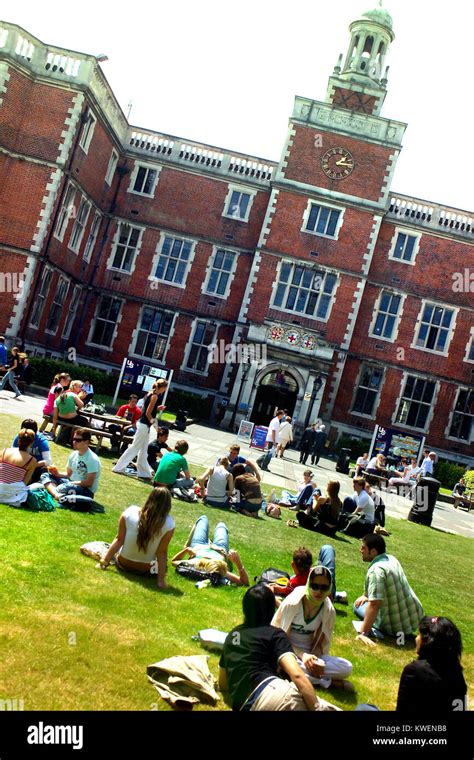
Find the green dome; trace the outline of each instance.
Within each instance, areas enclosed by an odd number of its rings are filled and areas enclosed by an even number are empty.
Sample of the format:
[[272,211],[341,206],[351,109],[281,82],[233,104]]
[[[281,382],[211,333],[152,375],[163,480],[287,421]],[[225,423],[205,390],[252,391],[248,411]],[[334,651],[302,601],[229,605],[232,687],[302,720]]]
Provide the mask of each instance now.
[[363,17],[387,27],[391,30],[393,29],[393,21],[391,15],[382,7],[381,6],[362,14],[362,18]]

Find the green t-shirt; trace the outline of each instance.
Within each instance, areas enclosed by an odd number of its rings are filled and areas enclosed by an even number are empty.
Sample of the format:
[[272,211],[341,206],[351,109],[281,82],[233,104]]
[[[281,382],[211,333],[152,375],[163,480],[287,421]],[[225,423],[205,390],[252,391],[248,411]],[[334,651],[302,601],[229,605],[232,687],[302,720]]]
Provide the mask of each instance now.
[[188,470],[188,464],[185,458],[177,452],[172,451],[165,454],[163,456],[159,463],[154,480],[157,483],[162,483],[168,485],[174,484],[181,470],[186,471]]
[[71,413],[77,411],[75,401],[75,395],[68,392],[63,402],[60,395],[56,400],[55,404],[58,409],[59,415],[63,415]]

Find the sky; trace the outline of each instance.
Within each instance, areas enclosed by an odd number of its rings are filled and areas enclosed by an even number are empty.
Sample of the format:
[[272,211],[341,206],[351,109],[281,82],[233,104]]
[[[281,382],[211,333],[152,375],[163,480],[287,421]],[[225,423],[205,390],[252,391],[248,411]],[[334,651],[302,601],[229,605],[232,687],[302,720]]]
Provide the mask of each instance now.
[[[378,0],[290,0],[241,0],[237,3],[225,3],[214,0],[149,1],[135,4],[121,0],[84,0],[70,6],[48,0],[23,0],[0,10],[2,19],[21,26],[45,43],[95,55],[106,54],[110,60],[100,64],[125,114],[131,105],[130,124],[143,128],[275,161],[280,159],[295,95],[324,100],[328,81],[340,52],[346,53],[349,42],[348,25],[363,12],[376,7]],[[409,124],[392,185],[393,191],[474,212],[474,167],[472,95],[474,4],[467,0],[383,0],[393,18],[395,35],[386,63],[390,65],[387,97],[381,115]]]

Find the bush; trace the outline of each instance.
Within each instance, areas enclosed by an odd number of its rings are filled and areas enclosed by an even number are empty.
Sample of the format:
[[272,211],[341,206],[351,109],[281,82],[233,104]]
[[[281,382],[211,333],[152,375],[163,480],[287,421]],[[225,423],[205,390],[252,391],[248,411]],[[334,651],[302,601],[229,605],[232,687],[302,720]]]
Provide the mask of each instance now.
[[342,435],[337,442],[335,450],[338,455],[342,448],[347,448],[351,450],[351,458],[356,459],[369,450],[370,444],[370,439],[357,439],[347,435]]
[[474,491],[474,469],[469,469],[464,476],[465,480],[465,483],[468,491]]
[[442,487],[452,490],[456,484],[465,473],[465,467],[452,462],[440,460],[440,461],[436,463],[434,470],[434,477],[441,482]]
[[118,377],[118,373],[114,375],[98,369],[93,369],[88,366],[61,360],[39,357],[31,357],[30,362],[33,372],[33,377],[32,382],[36,385],[42,386],[49,389],[54,376],[62,372],[67,372],[71,375],[71,379],[77,379],[84,380],[89,378],[94,388],[95,393],[114,396]]
[[179,410],[183,410],[187,412],[187,417],[205,420],[210,419],[213,402],[213,396],[202,397],[188,392],[170,389],[166,399],[167,411],[171,411],[175,413]]

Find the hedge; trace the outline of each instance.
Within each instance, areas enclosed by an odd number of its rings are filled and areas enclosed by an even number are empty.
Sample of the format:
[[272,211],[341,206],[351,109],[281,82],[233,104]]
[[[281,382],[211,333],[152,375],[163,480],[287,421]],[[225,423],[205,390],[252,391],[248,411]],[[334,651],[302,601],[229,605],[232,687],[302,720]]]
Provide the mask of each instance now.
[[441,482],[442,487],[452,490],[454,486],[461,478],[465,476],[466,471],[465,467],[455,463],[441,460],[436,463],[434,470],[434,477]]
[[370,439],[357,439],[347,435],[342,435],[339,439],[336,445],[336,453],[338,454],[342,448],[347,448],[351,450],[351,459],[356,459],[360,456],[369,451],[370,447]]

